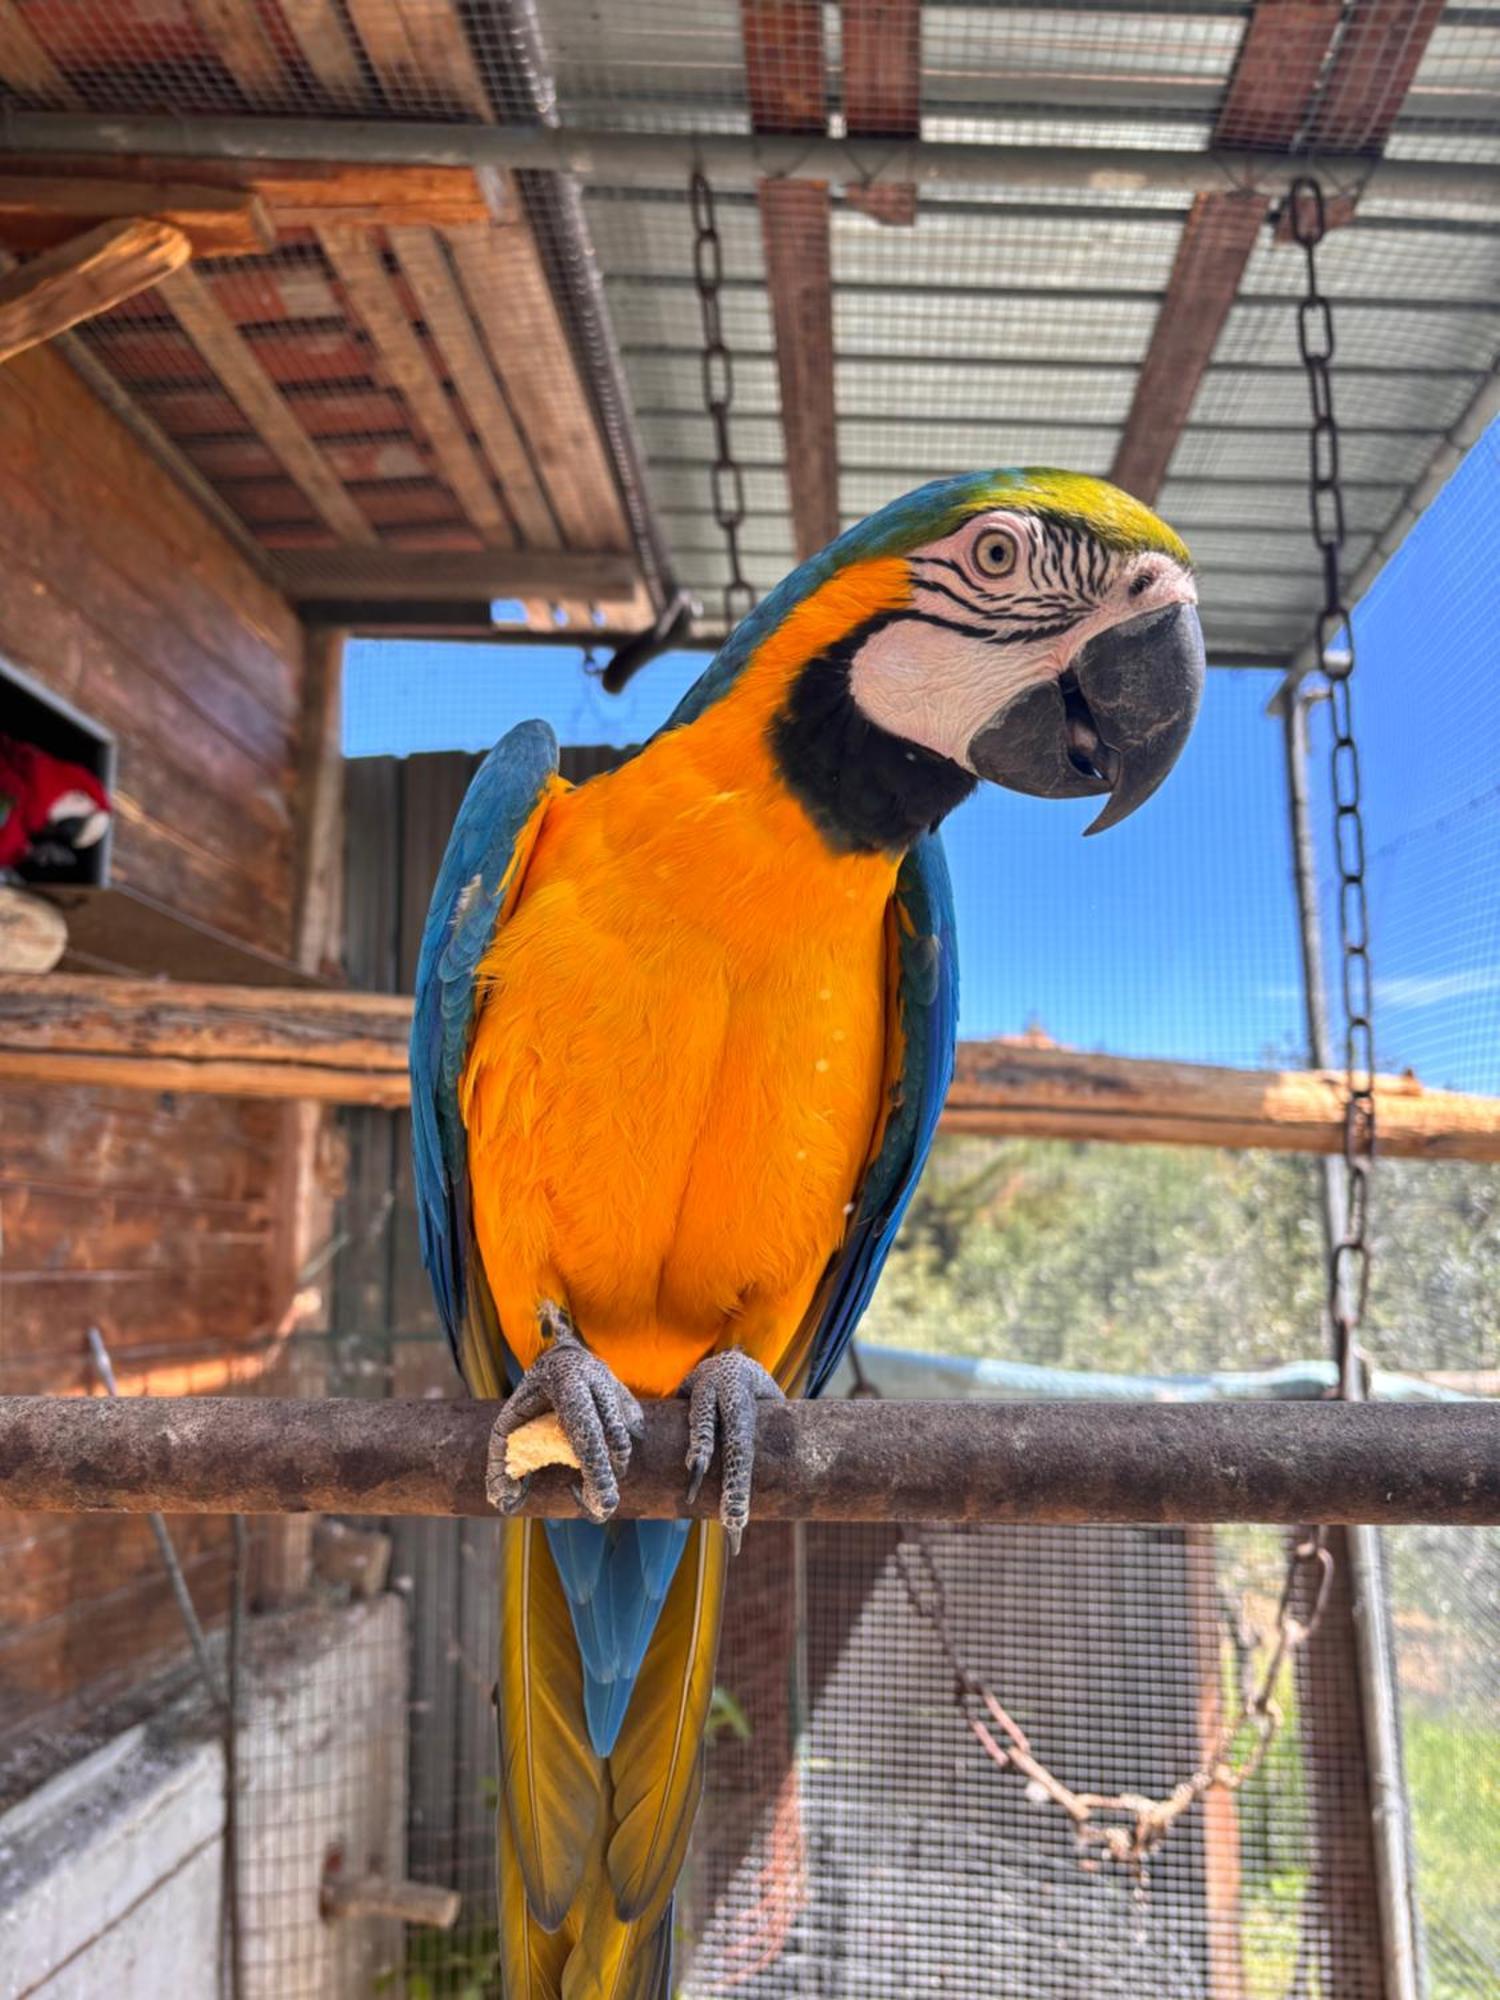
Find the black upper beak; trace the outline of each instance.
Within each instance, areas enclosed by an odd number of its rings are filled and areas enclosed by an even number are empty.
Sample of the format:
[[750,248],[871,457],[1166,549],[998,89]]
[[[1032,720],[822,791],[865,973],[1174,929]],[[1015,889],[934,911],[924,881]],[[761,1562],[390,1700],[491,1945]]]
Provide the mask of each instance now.
[[1019,692],[985,724],[969,744],[968,761],[980,777],[1032,796],[1068,797],[1110,794],[1109,803],[1085,831],[1095,833],[1124,820],[1160,786],[1182,751],[1199,708],[1205,677],[1205,650],[1196,608],[1179,602],[1116,625],[1085,643],[1063,680],[1037,683]]

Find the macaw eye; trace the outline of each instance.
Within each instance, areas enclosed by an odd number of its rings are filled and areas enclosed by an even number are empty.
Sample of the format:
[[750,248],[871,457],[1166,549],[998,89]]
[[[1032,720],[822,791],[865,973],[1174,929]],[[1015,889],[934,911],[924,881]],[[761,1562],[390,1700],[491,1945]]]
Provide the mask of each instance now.
[[1016,538],[1008,530],[992,529],[980,534],[973,545],[971,556],[974,566],[979,573],[990,578],[1005,578],[1015,571],[1020,556]]

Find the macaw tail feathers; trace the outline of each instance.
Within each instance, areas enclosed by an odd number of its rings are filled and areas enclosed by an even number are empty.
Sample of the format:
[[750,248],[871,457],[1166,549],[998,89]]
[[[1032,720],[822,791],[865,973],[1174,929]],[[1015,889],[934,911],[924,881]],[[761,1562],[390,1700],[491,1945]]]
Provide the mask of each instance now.
[[666,2000],[670,1990],[672,1896],[701,1792],[704,1730],[712,1691],[726,1567],[726,1540],[717,1523],[697,1522],[690,1529],[610,1754],[600,1757],[591,1737],[582,1662],[569,1606],[542,1522],[506,1522],[501,1533],[501,1656],[497,1695],[500,1752],[499,1885],[504,2000]]

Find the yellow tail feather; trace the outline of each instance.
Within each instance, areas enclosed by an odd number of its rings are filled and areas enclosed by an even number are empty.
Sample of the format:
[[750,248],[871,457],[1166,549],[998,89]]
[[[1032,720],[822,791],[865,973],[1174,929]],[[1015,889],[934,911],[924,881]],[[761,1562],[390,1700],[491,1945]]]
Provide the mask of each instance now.
[[593,1754],[583,1710],[581,1669],[566,1602],[540,1523],[508,1522],[501,1533],[501,1668],[498,1687],[502,1803],[498,1818],[502,1976],[505,2000],[665,2000],[671,1953],[672,1891],[685,1854],[701,1790],[703,1733],[712,1691],[727,1558],[725,1535],[716,1523],[698,1523],[691,1532],[652,1639],[614,1752],[605,1763]]

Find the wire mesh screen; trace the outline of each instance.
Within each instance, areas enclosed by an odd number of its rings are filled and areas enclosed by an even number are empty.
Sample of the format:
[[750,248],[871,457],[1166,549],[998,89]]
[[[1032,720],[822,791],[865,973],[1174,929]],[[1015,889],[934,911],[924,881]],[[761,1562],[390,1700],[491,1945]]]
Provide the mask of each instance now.
[[[1474,7],[935,7],[904,0],[678,5],[501,0],[232,8],[110,0],[89,9],[22,4],[0,59],[0,92],[24,107],[111,114],[536,123],[673,138],[754,133],[1023,145],[1168,150],[1299,148],[1455,165],[1500,160],[1500,25]],[[591,174],[580,198],[539,174],[491,175],[454,207],[359,215],[368,253],[353,273],[328,255],[342,196],[281,180],[266,190],[280,239],[266,254],[194,264],[207,316],[167,285],[96,320],[82,338],[300,587],[343,574],[314,559],[350,547],[450,553],[634,550],[653,577],[662,563],[703,602],[702,632],[719,630],[727,561],[714,531],[684,153],[622,185]],[[1243,261],[1243,279],[1158,496],[1203,566],[1205,630],[1221,658],[1288,657],[1307,636],[1316,598],[1287,560],[1305,464],[1293,313],[1297,259],[1260,204],[1154,188],[928,184],[828,189],[815,181],[761,182],[750,166],[720,175],[724,332],[734,360],[733,448],[744,469],[746,574],[761,591],[821,540],[923,478],[984,464],[1061,464],[1102,475],[1118,464],[1138,366],[1151,345],[1190,223],[1200,252]],[[1490,373],[1498,337],[1494,211],[1480,184],[1459,200],[1371,191],[1338,215],[1322,264],[1337,310],[1351,569],[1364,561]],[[600,604],[559,584],[526,600],[532,623],[639,620],[645,598]],[[783,411],[832,440],[821,507],[801,500],[816,454],[789,449]],[[295,433],[246,382],[241,343]]]
[[[1023,1993],[1072,2000],[1116,1990],[1257,2000],[1378,1993],[1365,1830],[1369,1811],[1358,1703],[1340,1633],[1348,1602],[1340,1598],[1319,1641],[1276,1681],[1280,1728],[1246,1782],[1187,1810],[1140,1873],[1079,1845],[1067,1814],[1026,1771],[1002,1770],[971,1730],[946,1649],[907,1592],[902,1557],[917,1541],[929,1553],[964,1667],[1000,1699],[1047,1779],[1074,1795],[1126,1794],[1122,1824],[1224,1752],[1223,1731],[1264,1660],[1284,1564],[1283,1537],[1270,1531],[918,1529],[753,1527],[733,1574],[709,1733],[705,1798],[676,1909],[680,2000],[746,1996]],[[494,1864],[497,1770],[492,1688],[497,1636],[495,1523],[353,1523],[389,1547],[383,1591],[368,1599],[357,1571],[322,1565],[299,1611],[251,1620],[246,1672],[253,1723],[242,1738],[241,1920],[248,1992],[300,1997],[407,1992],[418,2000],[470,2000],[499,1993]],[[298,1343],[298,1378],[335,1394],[453,1390],[441,1343],[309,1336]],[[1477,2000],[1492,1970],[1444,1810],[1425,1816],[1418,1793],[1417,1845],[1463,1916],[1444,1932],[1434,2000]],[[1439,1618],[1403,1615],[1433,1694],[1457,1675],[1474,1720],[1483,1713],[1494,1607],[1479,1588]],[[364,1915],[321,1919],[331,1878],[364,1871],[457,1891],[463,1901],[449,1930]],[[1465,1745],[1449,1720],[1413,1726],[1418,1775]],[[1468,1840],[1494,1837],[1482,1802],[1465,1816]]]

